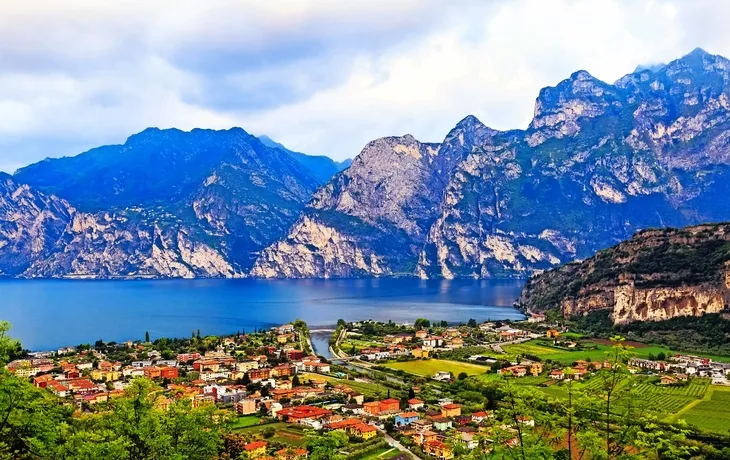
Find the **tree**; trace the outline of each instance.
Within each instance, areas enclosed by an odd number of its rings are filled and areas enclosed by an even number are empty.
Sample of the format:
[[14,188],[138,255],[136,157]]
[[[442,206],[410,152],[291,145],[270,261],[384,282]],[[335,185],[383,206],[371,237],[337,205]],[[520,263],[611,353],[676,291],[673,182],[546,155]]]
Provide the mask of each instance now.
[[148,331],[146,331],[145,334],[145,343],[149,343],[150,341],[150,336]]
[[344,433],[340,431],[333,431],[320,435],[314,431],[306,435],[306,445],[310,451],[309,460],[341,460],[345,457],[339,453],[339,449],[347,444],[348,440],[348,436]]
[[469,319],[468,323],[467,321],[467,326],[473,328],[477,327],[477,322],[476,320],[472,318],[473,319]]
[[430,326],[430,322],[428,319],[422,318],[417,318],[414,323],[414,326],[417,330],[429,328]]
[[468,378],[468,374],[466,372],[462,372],[458,374],[458,380],[464,380]]

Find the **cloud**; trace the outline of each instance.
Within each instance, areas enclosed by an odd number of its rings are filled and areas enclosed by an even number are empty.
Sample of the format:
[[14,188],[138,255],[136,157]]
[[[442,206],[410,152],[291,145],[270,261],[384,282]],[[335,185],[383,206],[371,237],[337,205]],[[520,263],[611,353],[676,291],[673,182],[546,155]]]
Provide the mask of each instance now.
[[668,62],[698,46],[730,57],[730,33],[721,21],[730,13],[730,4],[719,1],[652,0],[645,2],[610,0],[600,2],[571,0],[457,1],[384,1],[295,0],[271,2],[207,0],[99,2],[95,0],[38,0],[34,2],[4,2],[0,7],[0,40],[13,46],[0,47],[0,169],[6,171],[48,156],[71,155],[98,145],[123,142],[126,137],[149,126],[224,128],[240,126],[250,132],[267,134],[293,150],[330,155],[338,159],[354,156],[369,141],[377,137],[410,133],[425,141],[440,141],[459,119],[470,113],[498,129],[524,128],[529,123],[538,89],[558,82],[580,68],[610,83],[640,64]]

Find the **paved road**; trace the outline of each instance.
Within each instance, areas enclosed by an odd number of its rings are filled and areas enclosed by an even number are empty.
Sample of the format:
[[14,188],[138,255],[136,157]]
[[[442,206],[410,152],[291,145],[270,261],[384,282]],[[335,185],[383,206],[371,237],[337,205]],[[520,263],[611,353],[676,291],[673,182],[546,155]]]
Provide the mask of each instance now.
[[418,460],[424,460],[417,456],[412,452],[405,447],[400,443],[389,435],[383,430],[379,429],[379,430],[383,435],[387,442],[392,446],[396,448],[400,451],[408,454],[412,457]]

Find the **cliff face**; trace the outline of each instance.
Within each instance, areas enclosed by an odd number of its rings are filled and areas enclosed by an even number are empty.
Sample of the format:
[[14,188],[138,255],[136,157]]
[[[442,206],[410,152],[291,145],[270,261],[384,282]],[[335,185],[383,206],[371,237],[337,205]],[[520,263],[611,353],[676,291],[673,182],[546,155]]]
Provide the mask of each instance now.
[[[688,225],[730,219],[730,202],[724,198],[730,190],[730,60],[697,50],[659,69],[634,72],[609,85],[581,70],[554,87],[542,89],[536,101],[534,117],[528,129],[500,132],[487,128],[472,116],[464,120],[439,144],[421,144],[411,137],[382,139],[368,145],[345,173],[338,175],[317,193],[305,210],[306,222],[345,238],[313,244],[304,238],[303,219],[298,220],[283,239],[263,251],[252,272],[258,276],[332,276],[410,274],[422,277],[524,277],[574,259],[588,257],[598,250],[620,242],[641,228]],[[359,262],[361,255],[379,262],[370,265]],[[337,269],[331,268],[332,254],[338,254]]]
[[534,311],[559,307],[566,317],[582,315],[594,310],[610,310],[614,323],[621,324],[637,321],[659,321],[681,316],[699,316],[706,313],[721,313],[730,303],[730,224],[710,224],[680,229],[649,230],[638,233],[632,239],[600,252],[590,259],[565,265],[533,277],[527,284],[519,301],[523,308]]
[[473,117],[468,117],[457,125],[442,144],[424,144],[410,136],[383,138],[369,143],[346,170],[338,174],[326,185],[318,190],[300,217],[283,239],[263,251],[251,272],[253,276],[272,277],[337,277],[399,275],[413,276],[418,256],[426,240],[429,229],[438,214],[444,189],[453,170],[470,150],[474,142],[483,142],[495,133]]
[[229,277],[242,276],[220,252],[193,237],[183,223],[165,222],[162,228],[160,220],[137,211],[113,213],[85,213],[77,211],[64,200],[38,192],[27,185],[18,184],[9,175],[2,175],[0,181],[0,275],[26,277],[112,278],[119,277]]
[[240,128],[225,131],[197,130],[190,131],[149,129],[131,137],[124,145],[102,147],[74,157],[43,161],[19,170],[13,180],[24,182],[44,196],[55,194],[71,202],[79,212],[59,223],[53,232],[43,232],[47,258],[33,260],[23,273],[35,277],[186,277],[209,276],[222,277],[245,276],[258,252],[284,234],[317,187],[329,178],[323,170],[313,173],[288,151],[269,148]]

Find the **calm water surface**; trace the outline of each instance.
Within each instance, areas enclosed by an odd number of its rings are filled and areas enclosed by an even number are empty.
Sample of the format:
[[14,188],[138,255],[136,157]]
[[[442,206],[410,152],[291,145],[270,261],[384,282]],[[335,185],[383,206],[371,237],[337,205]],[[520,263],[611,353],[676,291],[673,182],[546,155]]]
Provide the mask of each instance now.
[[49,349],[99,340],[114,341],[143,339],[146,330],[153,337],[186,337],[199,328],[202,334],[222,334],[273,326],[301,317],[311,325],[333,325],[339,317],[348,320],[372,319],[377,320],[412,321],[419,317],[456,322],[473,318],[479,321],[523,318],[522,314],[510,306],[517,298],[524,283],[520,281],[470,280],[455,281],[402,279],[370,279],[366,280],[151,280],[129,281],[0,280],[0,320],[9,320],[13,327],[11,334],[31,350]]

